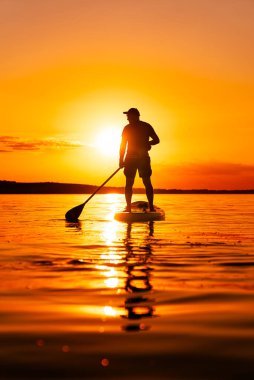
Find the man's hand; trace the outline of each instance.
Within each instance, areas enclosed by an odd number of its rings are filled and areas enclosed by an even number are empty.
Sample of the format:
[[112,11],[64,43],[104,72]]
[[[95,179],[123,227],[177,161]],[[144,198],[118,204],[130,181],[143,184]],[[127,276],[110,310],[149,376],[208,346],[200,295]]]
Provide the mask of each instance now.
[[124,162],[121,160],[119,160],[119,168],[123,168],[124,166]]

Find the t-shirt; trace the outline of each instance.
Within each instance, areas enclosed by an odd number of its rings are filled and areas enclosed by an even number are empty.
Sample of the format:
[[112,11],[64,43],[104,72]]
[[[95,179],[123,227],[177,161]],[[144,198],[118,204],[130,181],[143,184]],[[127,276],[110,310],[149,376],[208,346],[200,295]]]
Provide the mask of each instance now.
[[124,127],[122,134],[123,139],[127,140],[127,156],[134,156],[147,155],[150,149],[149,138],[155,138],[156,134],[152,126],[144,121],[139,121],[135,124],[129,124]]

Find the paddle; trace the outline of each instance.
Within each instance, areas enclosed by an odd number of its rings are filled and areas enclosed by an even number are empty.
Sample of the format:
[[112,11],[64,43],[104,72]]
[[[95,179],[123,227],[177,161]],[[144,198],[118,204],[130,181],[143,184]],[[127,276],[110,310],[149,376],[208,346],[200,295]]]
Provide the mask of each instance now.
[[83,210],[84,207],[93,196],[109,181],[121,168],[120,166],[118,169],[114,171],[114,172],[102,185],[98,187],[90,197],[83,203],[69,210],[65,215],[66,220],[70,222],[76,222],[78,219]]

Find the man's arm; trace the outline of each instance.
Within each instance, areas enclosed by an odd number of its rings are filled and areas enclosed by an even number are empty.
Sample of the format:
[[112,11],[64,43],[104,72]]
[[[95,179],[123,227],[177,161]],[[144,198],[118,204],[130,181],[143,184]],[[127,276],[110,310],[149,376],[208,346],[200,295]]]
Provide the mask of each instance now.
[[158,136],[152,127],[151,127],[149,135],[150,138],[151,136],[152,140],[149,140],[149,144],[151,145],[155,145],[159,144],[160,140]]
[[123,167],[124,165],[124,160],[127,144],[127,140],[125,135],[123,132],[122,137],[121,144],[120,144],[119,161],[119,167]]

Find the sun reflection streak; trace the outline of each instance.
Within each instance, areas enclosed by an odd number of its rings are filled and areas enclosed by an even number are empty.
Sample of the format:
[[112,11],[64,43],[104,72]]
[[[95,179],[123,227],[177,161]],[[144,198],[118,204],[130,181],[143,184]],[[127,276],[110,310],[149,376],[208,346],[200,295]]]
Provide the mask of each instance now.
[[85,306],[78,307],[78,312],[82,314],[89,315],[97,316],[102,318],[107,317],[115,317],[121,315],[121,311],[109,305],[102,306],[92,305],[83,305]]
[[110,210],[109,215],[108,213],[107,218],[115,224],[115,228],[117,228],[117,223],[114,218],[114,215],[117,210],[118,210],[119,206],[119,202],[122,198],[122,196],[118,194],[107,194],[107,204]]
[[[113,268],[106,265],[96,265],[96,269],[97,269],[101,272],[101,276],[103,276],[108,277],[104,280],[104,284],[109,288],[117,288],[119,285],[119,279],[117,276],[117,271]],[[112,257],[113,259],[114,264],[115,263],[119,262],[116,259],[116,255],[109,255],[105,254],[107,255],[101,255],[101,257],[104,257],[108,261],[111,256],[110,264],[111,262],[112,264]]]
[[112,222],[108,222],[103,232],[102,231],[102,236],[106,244],[107,245],[111,246],[116,240],[117,236],[117,222],[115,221],[110,221]]
[[118,315],[120,313],[117,313],[117,312],[113,307],[109,306],[104,306],[104,308],[103,308],[105,316],[109,316],[114,317]]
[[112,277],[116,276],[116,270],[113,268],[107,268],[107,271],[103,274],[106,274],[104,275],[108,277]]
[[104,283],[105,283],[107,287],[111,288],[115,288],[117,287],[119,283],[119,279],[116,277],[111,277],[113,278],[109,278],[105,280],[104,279]]
[[113,268],[109,267],[106,265],[96,265],[95,268],[101,271],[102,274],[107,277],[115,277],[116,275],[116,270]]
[[113,221],[108,223],[107,224],[102,234],[103,237],[107,246],[111,247],[110,248],[109,252],[100,255],[101,259],[106,260],[107,264],[108,263],[118,264],[121,260],[122,256],[116,253],[116,251],[114,247],[114,242],[116,242],[117,236],[117,221]]

